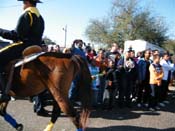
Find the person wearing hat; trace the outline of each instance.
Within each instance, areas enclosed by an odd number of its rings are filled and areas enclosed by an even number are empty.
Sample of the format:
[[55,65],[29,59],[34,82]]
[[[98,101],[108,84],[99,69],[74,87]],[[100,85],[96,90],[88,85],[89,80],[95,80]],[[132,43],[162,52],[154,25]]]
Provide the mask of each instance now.
[[[4,78],[3,74],[5,66],[12,60],[21,58],[22,52],[25,48],[30,46],[33,45],[38,45],[40,46],[42,41],[42,37],[44,30],[44,20],[36,7],[37,3],[41,3],[41,1],[37,0],[17,0],[19,1],[23,1],[23,7],[24,11],[21,16],[20,16],[15,30],[7,30],[0,28],[0,36],[6,39],[12,40],[16,44],[10,44],[7,48],[6,46],[6,50],[0,52],[0,86],[2,91],[2,93],[5,88],[5,83],[3,78]],[[0,99],[1,101],[5,100],[9,100],[5,97],[1,97],[3,96],[2,94]]]
[[[19,1],[23,1],[23,7],[24,11],[20,17],[19,18],[16,28],[13,30],[8,30],[0,28],[0,36],[5,39],[11,40],[16,43],[14,43],[7,46],[9,47],[5,47],[6,49],[2,51],[0,51],[0,85],[2,92],[0,93],[4,94],[5,85],[4,76],[4,69],[6,66],[11,60],[18,59],[22,56],[22,52],[25,48],[30,46],[33,45],[38,45],[40,46],[42,41],[42,37],[44,30],[44,20],[36,7],[37,3],[41,3],[41,1],[37,0],[17,0]],[[4,101],[9,100],[7,96],[8,95],[1,95],[0,100],[0,101]]]
[[[5,47],[5,49],[0,51],[0,100],[1,102],[10,100],[10,97],[5,93],[5,89],[4,70],[5,66],[12,60],[20,58],[22,54],[22,52],[25,48],[30,46],[33,45],[41,45],[42,37],[44,30],[44,21],[37,8],[36,7],[37,3],[41,3],[41,1],[37,0],[17,0],[19,1],[23,1],[23,7],[24,11],[21,16],[20,16],[15,30],[7,30],[0,28],[0,36],[3,38],[11,40],[16,43],[8,45],[10,46]],[[1,114],[4,118],[5,122],[6,121],[15,128],[19,131],[23,130],[23,126],[22,124],[18,124],[16,120],[9,114],[6,112],[1,113]]]

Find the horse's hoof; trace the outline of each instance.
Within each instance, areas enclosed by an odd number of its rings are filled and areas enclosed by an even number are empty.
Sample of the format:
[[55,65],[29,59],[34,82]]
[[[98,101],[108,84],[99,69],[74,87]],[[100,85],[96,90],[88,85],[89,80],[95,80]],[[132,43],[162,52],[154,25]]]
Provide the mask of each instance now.
[[50,129],[45,129],[42,131],[53,131]]
[[22,124],[19,124],[16,126],[16,130],[19,131],[23,131],[23,125]]

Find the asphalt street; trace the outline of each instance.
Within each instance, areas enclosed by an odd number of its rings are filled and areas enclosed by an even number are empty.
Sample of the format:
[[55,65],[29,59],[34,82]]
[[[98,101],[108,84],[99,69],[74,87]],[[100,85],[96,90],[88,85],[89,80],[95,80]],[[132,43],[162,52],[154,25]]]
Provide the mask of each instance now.
[[[134,104],[132,108],[123,108],[121,109],[116,106],[113,110],[107,111],[109,110],[103,110],[100,108],[97,109],[92,111],[88,124],[87,131],[175,131],[175,88],[173,87],[170,89],[173,90],[169,93],[168,100],[171,102],[168,104],[166,104],[166,107],[161,107],[161,109],[156,111],[149,111],[148,109],[144,108],[137,108]],[[16,120],[24,125],[24,131],[43,131],[50,119],[49,117],[45,117],[37,116],[33,111],[33,103],[32,103],[27,100],[18,100],[14,101],[11,101],[9,105],[7,110]],[[57,121],[54,127],[53,131],[74,131],[76,130],[74,126],[66,115],[62,113],[60,118]],[[4,121],[2,117],[0,117],[0,131],[16,131],[9,124]],[[49,111],[53,107],[49,106],[45,108]]]

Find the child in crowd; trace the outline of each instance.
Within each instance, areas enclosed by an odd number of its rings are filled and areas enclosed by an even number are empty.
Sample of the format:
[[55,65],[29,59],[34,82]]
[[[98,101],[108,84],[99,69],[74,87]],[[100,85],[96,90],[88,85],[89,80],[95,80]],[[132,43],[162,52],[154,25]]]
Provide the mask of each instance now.
[[117,71],[114,65],[115,65],[115,60],[109,59],[108,62],[109,63],[106,75],[106,85],[104,94],[103,99],[103,108],[106,109],[111,110],[113,108],[115,97],[117,86]]
[[153,58],[153,63],[149,65],[151,66],[149,67],[150,75],[150,81],[149,81],[151,89],[150,100],[149,104],[150,110],[159,109],[157,106],[158,102],[160,98],[160,96],[161,92],[160,94],[161,83],[163,76],[163,70],[161,65],[160,64],[160,56],[158,55],[154,55]]
[[99,72],[99,67],[96,66],[96,62],[95,59],[91,58],[93,59],[88,59],[90,74],[91,72],[92,81],[92,85],[93,95],[92,104],[95,108],[97,106],[98,102],[97,103],[98,98],[98,94],[100,83],[99,75],[100,77]]

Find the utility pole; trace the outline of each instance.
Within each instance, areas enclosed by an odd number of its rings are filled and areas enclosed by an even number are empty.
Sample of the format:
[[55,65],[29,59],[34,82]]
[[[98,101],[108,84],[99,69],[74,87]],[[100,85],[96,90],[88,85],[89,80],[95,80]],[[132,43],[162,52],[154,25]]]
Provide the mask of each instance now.
[[66,47],[67,37],[67,25],[65,25],[65,27],[63,29],[65,33],[65,36],[64,47]]

